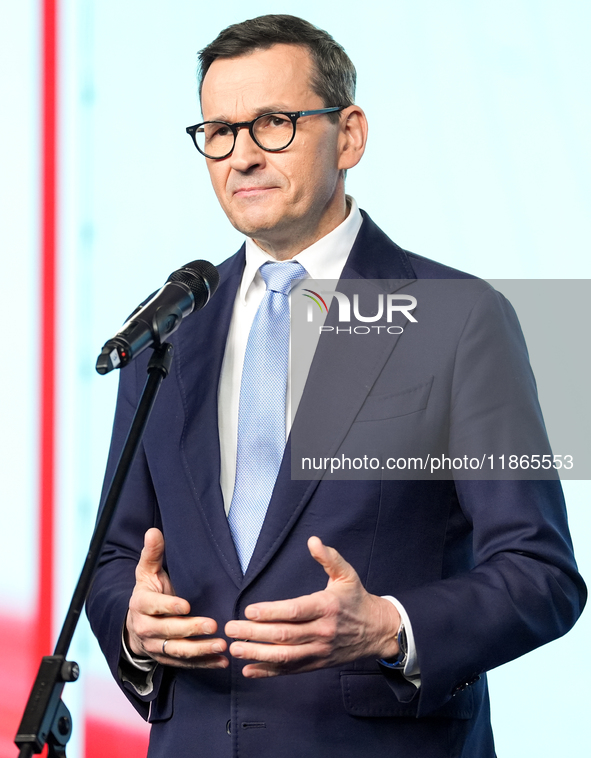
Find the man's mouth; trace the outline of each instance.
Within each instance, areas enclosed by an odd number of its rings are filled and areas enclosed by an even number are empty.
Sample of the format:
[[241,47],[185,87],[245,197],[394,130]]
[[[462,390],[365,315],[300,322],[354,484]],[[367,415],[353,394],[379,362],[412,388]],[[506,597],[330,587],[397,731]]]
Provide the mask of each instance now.
[[271,186],[252,186],[248,187],[244,187],[234,190],[233,196],[243,198],[255,197],[276,188]]

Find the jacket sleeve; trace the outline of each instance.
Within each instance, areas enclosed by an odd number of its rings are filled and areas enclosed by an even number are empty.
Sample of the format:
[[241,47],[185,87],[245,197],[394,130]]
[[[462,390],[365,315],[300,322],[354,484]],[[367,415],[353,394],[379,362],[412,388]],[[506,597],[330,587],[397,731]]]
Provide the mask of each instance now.
[[[114,678],[143,718],[148,718],[149,702],[157,696],[162,677],[162,666],[157,666],[153,680],[154,688],[148,696],[139,696],[130,683],[121,681],[120,671],[122,652],[122,632],[128,608],[129,601],[135,585],[135,571],[143,545],[143,536],[149,528],[155,526],[161,528],[158,506],[142,445],[140,446],[123,489],[118,507],[114,515],[86,605],[87,614],[93,631],[98,640]],[[114,425],[99,512],[101,511],[133,418],[139,397],[140,371],[144,370],[144,362],[140,359],[121,373]]]
[[[495,480],[468,476],[454,483],[459,506],[472,528],[473,568],[463,573],[446,576],[427,585],[395,593],[411,618],[421,675],[418,715],[429,713],[477,680],[482,673],[517,657],[568,632],[580,614],[586,601],[586,589],[575,564],[561,485],[556,476],[530,481],[507,473]],[[449,455],[500,453],[547,453],[550,449],[538,402],[536,388],[519,322],[509,302],[492,289],[481,296],[468,317],[457,348],[451,402]]]

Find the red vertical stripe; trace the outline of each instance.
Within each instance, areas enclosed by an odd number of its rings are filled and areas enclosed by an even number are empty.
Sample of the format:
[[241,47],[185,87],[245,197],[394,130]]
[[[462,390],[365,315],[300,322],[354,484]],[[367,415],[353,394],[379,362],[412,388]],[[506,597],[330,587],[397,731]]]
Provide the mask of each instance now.
[[39,562],[36,646],[38,658],[51,653],[54,561],[55,456],[56,358],[56,267],[57,245],[57,88],[57,0],[41,0],[41,203],[40,320],[40,411],[39,450]]

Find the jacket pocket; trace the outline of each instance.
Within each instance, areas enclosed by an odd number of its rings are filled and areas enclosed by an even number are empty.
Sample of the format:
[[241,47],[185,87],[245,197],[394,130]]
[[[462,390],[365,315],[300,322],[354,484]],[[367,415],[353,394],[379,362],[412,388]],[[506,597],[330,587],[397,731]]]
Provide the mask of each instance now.
[[174,677],[168,677],[165,675],[163,679],[156,698],[150,702],[148,717],[148,722],[151,723],[163,722],[171,718],[174,710],[174,693],[176,681]]
[[[353,672],[341,672],[341,685],[345,709],[351,716],[366,717],[416,717],[418,697],[409,703],[401,703],[396,696],[381,673]],[[467,688],[452,698],[441,707],[421,718],[443,718],[470,719],[474,712],[474,696],[471,688]]]
[[365,421],[375,421],[407,415],[422,410],[427,406],[434,377],[432,375],[428,380],[387,395],[368,395],[355,420],[356,422]]

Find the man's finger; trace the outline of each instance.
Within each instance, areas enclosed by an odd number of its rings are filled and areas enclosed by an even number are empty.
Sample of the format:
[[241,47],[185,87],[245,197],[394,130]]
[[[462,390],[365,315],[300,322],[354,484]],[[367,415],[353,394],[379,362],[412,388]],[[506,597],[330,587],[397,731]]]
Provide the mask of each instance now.
[[346,579],[356,579],[357,575],[352,566],[332,547],[325,546],[318,537],[313,536],[308,539],[308,548],[311,555],[325,570],[331,580]]
[[156,528],[151,528],[145,533],[144,546],[142,550],[137,568],[137,572],[143,572],[156,575],[162,570],[162,566],[164,553],[164,539],[161,531]]
[[[279,676],[282,672],[277,669],[273,664],[249,664],[243,668],[242,673],[247,678],[266,678]],[[293,673],[302,673],[299,669]]]
[[[227,650],[227,643],[224,639],[202,640],[166,638],[164,640],[160,638],[148,641],[145,646],[147,652],[156,660],[172,665],[177,661],[192,661],[202,664],[207,662],[200,660],[208,657],[217,656]],[[166,641],[164,653],[162,651],[162,644]]]
[[273,663],[264,663],[248,664],[242,668],[242,675],[247,678],[264,678],[275,677],[287,674],[296,674],[308,672],[316,670],[322,666],[316,661],[307,661],[301,663],[293,664],[288,670],[281,666]]
[[[326,612],[327,598],[320,592],[309,595],[286,600],[256,603],[245,608],[245,615],[250,621],[269,622],[275,621],[296,623],[314,620],[321,617]],[[228,624],[240,624],[240,621],[232,621]]]
[[179,639],[213,635],[217,630],[217,625],[213,619],[201,617],[190,617],[166,616],[158,618],[154,616],[144,617],[135,620],[134,630],[137,634],[141,634],[142,640],[153,639]]
[[190,611],[190,605],[187,600],[173,595],[164,594],[153,590],[138,589],[131,597],[129,606],[131,611],[152,617],[165,616],[186,616]]
[[260,623],[244,621],[231,621],[226,624],[225,632],[228,637],[240,640],[247,640],[265,643],[299,645],[308,643],[317,639],[318,633],[316,626],[312,623]]
[[198,657],[189,656],[185,657],[175,657],[169,656],[155,655],[151,656],[155,661],[166,666],[187,669],[223,669],[228,668],[229,664],[228,658],[222,655],[210,655]]
[[[194,669],[213,669],[226,668],[230,665],[228,658],[223,654],[227,649],[227,642],[222,639],[201,640],[166,638],[162,639],[147,640],[145,651],[157,662],[167,666]],[[166,643],[163,651],[163,642]]]
[[[330,658],[330,648],[316,643],[311,643],[297,646],[285,645],[260,644],[244,641],[231,642],[229,652],[234,658],[257,662],[267,671],[274,670],[279,674],[286,674],[321,668]],[[249,667],[250,673],[256,670]],[[242,673],[248,676],[248,671]]]

